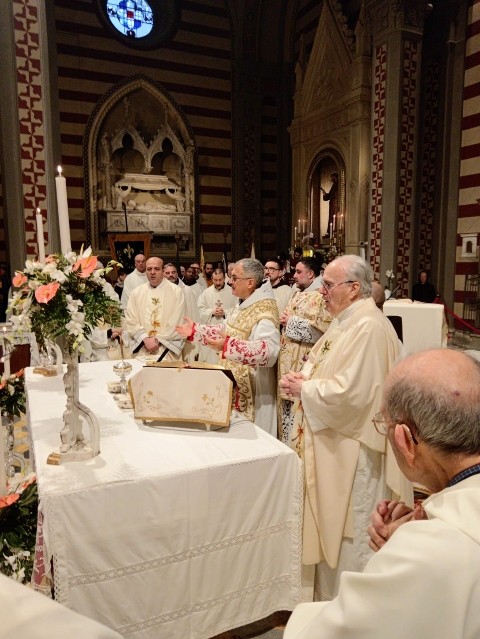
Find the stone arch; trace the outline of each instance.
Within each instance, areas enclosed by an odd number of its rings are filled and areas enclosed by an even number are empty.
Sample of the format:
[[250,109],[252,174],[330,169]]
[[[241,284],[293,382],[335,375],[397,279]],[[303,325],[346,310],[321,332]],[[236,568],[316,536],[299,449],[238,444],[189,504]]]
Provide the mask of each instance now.
[[[110,233],[130,231],[152,232],[152,249],[166,257],[175,257],[178,247],[184,259],[194,258],[198,237],[198,158],[192,130],[180,107],[162,86],[143,75],[136,75],[117,84],[100,100],[89,118],[84,139],[84,161],[87,240],[98,254],[109,253],[108,237]],[[127,213],[131,223],[128,229]]]
[[313,159],[307,172],[306,188],[307,192],[307,210],[308,228],[313,235],[314,241],[330,240],[330,236],[336,233],[344,235],[345,223],[344,215],[346,210],[345,161],[342,154],[335,147],[328,146],[317,153]]

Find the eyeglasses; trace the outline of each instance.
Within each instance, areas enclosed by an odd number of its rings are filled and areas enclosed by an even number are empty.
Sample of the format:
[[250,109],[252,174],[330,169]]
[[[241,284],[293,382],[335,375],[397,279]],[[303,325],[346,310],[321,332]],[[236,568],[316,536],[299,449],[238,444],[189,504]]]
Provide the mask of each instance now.
[[239,277],[235,275],[234,275],[230,277],[231,281],[236,282],[238,280],[247,280],[252,279],[254,278],[248,277]]
[[[388,424],[397,424],[401,422],[397,419],[386,420],[382,412],[380,411],[374,415],[372,421],[376,430],[380,435],[385,436],[388,434]],[[410,427],[406,425],[409,431],[413,441],[418,446],[418,441],[415,436]]]
[[357,281],[348,280],[350,281],[345,281],[337,283],[331,283],[323,282],[322,287],[328,292],[329,292],[334,289],[334,288],[343,284],[349,284],[354,283]]
[[271,267],[264,267],[264,270],[267,271],[279,271],[282,269]]

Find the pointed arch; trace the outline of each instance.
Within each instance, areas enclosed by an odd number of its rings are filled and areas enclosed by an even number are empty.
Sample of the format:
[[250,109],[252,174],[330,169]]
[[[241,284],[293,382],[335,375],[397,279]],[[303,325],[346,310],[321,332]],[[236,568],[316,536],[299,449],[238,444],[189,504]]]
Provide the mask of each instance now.
[[[150,230],[154,235],[153,239],[163,256],[172,257],[176,254],[179,234],[182,257],[193,259],[198,239],[198,156],[193,131],[183,111],[163,86],[141,73],[115,84],[100,100],[90,116],[85,133],[83,151],[85,184],[86,230],[87,240],[98,254],[108,253],[108,232],[113,213],[126,206],[126,198],[131,191],[122,185],[123,192],[115,186],[118,181],[124,182],[124,173],[145,177],[145,182],[157,185],[149,191],[143,186],[138,202],[141,208],[151,210],[152,197],[161,216],[154,220],[147,215],[135,215],[140,220],[138,231]],[[165,140],[171,155],[176,157],[173,161],[162,156]],[[176,167],[174,175],[165,174],[163,167]],[[159,182],[166,185],[160,194],[154,192]],[[133,166],[128,166],[128,158],[135,158]],[[126,138],[130,140],[127,150],[124,146]],[[148,227],[149,220],[157,226]],[[148,193],[153,194],[148,202]],[[158,175],[159,166],[163,173]]]

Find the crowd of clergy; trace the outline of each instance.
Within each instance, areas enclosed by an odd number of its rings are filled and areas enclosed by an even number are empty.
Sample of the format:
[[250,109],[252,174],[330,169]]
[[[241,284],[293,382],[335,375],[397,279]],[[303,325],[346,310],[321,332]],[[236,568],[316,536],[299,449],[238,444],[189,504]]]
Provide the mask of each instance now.
[[[297,255],[291,262],[289,275],[278,257],[262,263],[249,257],[228,265],[227,273],[220,265],[194,263],[183,270],[156,257],[135,256],[135,270],[116,285],[124,312],[123,327],[98,326],[90,337],[90,360],[109,357],[120,339],[133,355],[146,362],[185,360],[230,369],[235,380],[233,408],[295,451],[302,461],[304,476],[303,548],[304,580],[312,587],[314,603],[298,605],[286,627],[285,639],[368,639],[417,637],[479,638],[480,623],[475,604],[480,602],[479,503],[480,451],[480,365],[465,354],[446,349],[422,352],[406,357],[392,324],[382,311],[383,289],[374,281],[371,266],[361,257],[344,254],[323,267],[313,258]],[[428,499],[414,503],[414,483]],[[461,579],[450,578],[458,568]]]

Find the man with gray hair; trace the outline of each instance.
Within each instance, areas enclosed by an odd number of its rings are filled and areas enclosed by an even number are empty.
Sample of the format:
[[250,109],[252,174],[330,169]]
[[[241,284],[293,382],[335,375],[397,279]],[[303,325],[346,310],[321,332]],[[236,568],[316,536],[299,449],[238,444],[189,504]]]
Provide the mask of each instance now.
[[197,341],[220,352],[220,364],[231,370],[237,383],[234,407],[243,413],[245,417],[276,437],[277,432],[276,415],[276,375],[274,367],[279,353],[280,343],[278,308],[270,286],[266,291],[262,286],[264,275],[264,267],[258,260],[246,258],[236,263],[231,276],[233,294],[240,299],[221,324],[205,325],[196,324],[190,319],[176,329],[182,337]]
[[480,637],[480,616],[477,611],[480,598],[480,364],[461,352],[448,349],[435,349],[416,353],[398,363],[386,380],[382,408],[371,424],[391,445],[400,467],[410,480],[426,487],[431,494],[414,512],[403,504],[382,502],[372,518],[372,546],[378,551],[369,561],[363,573],[344,573],[337,598],[333,602],[300,604],[293,613],[285,630],[284,639],[344,639],[352,637],[356,639],[403,639],[410,638],[463,639]]
[[317,564],[315,598],[326,600],[336,595],[342,570],[362,570],[371,554],[366,531],[371,512],[378,501],[391,493],[412,500],[412,488],[401,474],[385,441],[371,426],[371,418],[380,408],[383,383],[399,352],[400,345],[391,323],[376,306],[371,296],[373,276],[371,267],[360,256],[346,255],[335,259],[326,267],[321,291],[326,308],[334,318],[326,332],[313,347],[301,372],[291,372],[281,378],[280,385],[283,393],[297,400],[291,443],[303,460],[305,468],[306,492],[304,512],[304,564]]

